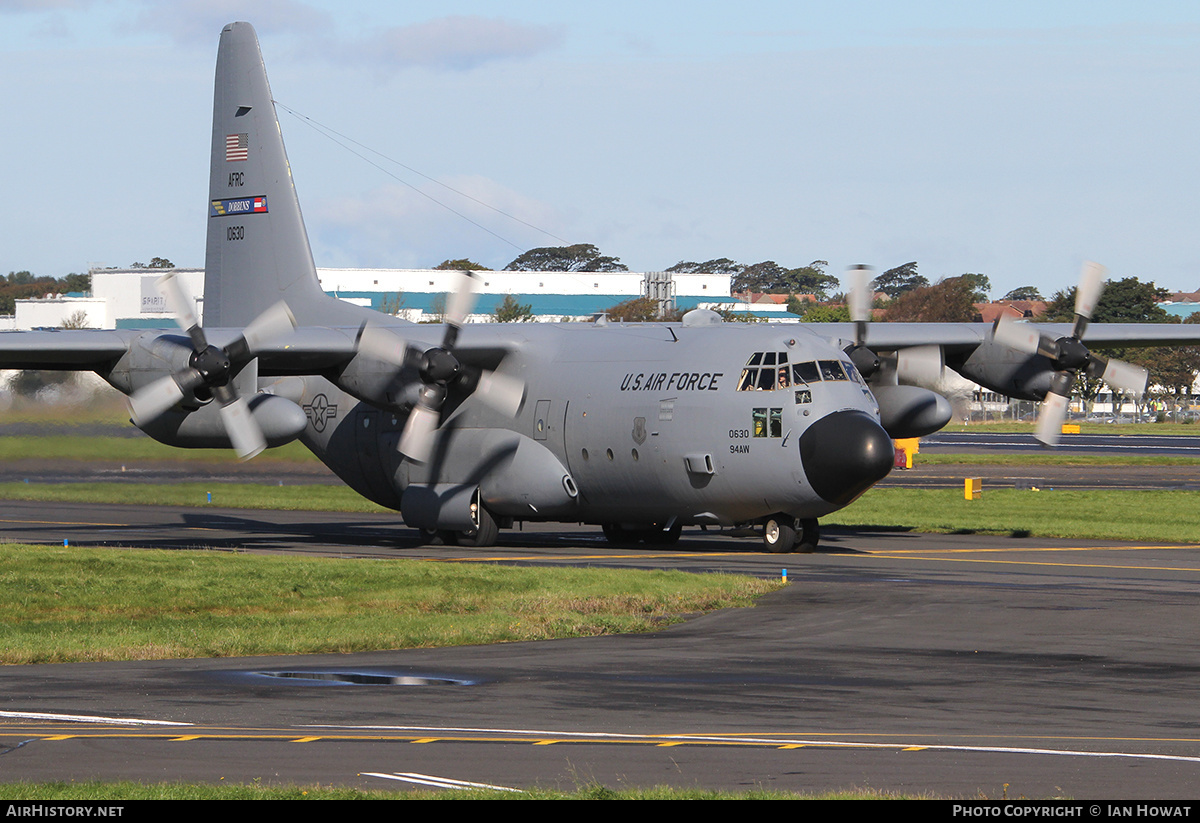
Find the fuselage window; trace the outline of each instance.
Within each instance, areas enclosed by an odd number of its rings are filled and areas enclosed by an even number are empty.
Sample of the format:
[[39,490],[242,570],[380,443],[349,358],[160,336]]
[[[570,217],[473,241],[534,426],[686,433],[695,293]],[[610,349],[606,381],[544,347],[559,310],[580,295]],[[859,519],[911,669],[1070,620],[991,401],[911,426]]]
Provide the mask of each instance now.
[[752,432],[754,438],[782,438],[782,408],[753,408],[752,413]]
[[839,361],[833,360],[823,360],[818,362],[823,381],[845,381],[848,379]]

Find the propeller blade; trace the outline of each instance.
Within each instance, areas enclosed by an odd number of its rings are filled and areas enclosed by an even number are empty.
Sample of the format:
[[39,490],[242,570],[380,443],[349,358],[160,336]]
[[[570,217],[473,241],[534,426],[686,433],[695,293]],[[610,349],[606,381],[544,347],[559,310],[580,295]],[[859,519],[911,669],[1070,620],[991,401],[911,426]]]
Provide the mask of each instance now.
[[423,403],[418,403],[412,410],[406,422],[398,444],[398,450],[413,461],[420,463],[427,463],[431,455],[434,435],[439,423],[439,414],[437,409],[429,408]]
[[1090,320],[1103,290],[1106,273],[1105,267],[1097,263],[1089,261],[1084,264],[1077,290],[1075,313],[1086,319]]
[[519,413],[525,397],[525,384],[521,379],[491,371],[482,371],[475,393],[480,399],[496,411],[509,417],[514,417]]
[[897,353],[897,377],[905,383],[928,384],[936,383],[943,377],[944,363],[941,347],[936,345],[927,345],[900,349]]
[[1059,442],[1063,424],[1066,418],[1068,403],[1067,396],[1047,392],[1037,422],[1036,439],[1047,446],[1055,446]]
[[1110,359],[1106,362],[1102,377],[1103,381],[1113,388],[1125,392],[1134,394],[1139,399],[1146,390],[1149,378],[1148,371],[1144,368],[1115,359]]
[[179,326],[190,336],[195,351],[203,351],[207,346],[206,338],[194,310],[194,303],[184,292],[174,273],[169,273],[159,278],[156,282],[159,291],[163,294],[168,306],[175,315]]
[[1040,333],[1036,329],[1024,323],[1020,323],[1008,315],[1001,315],[993,329],[992,338],[997,342],[1017,352],[1028,354],[1035,354],[1039,351]]
[[266,448],[266,440],[258,424],[254,419],[245,400],[234,393],[230,387],[226,386],[219,392],[213,393],[221,404],[220,409],[221,418],[235,450],[241,460],[248,460],[260,453]]
[[156,419],[183,399],[185,395],[174,377],[170,375],[153,382],[141,388],[128,397],[128,403],[131,416],[135,424],[140,427]]
[[255,318],[243,331],[243,336],[251,351],[255,351],[264,343],[288,333],[296,328],[297,322],[286,302],[280,301],[269,308]]
[[849,288],[848,295],[849,311],[852,322],[866,322],[870,320],[872,297],[870,289],[870,276],[871,268],[863,265],[848,267],[847,274]]
[[386,363],[398,365],[404,362],[405,354],[407,347],[404,341],[384,327],[370,324],[363,327],[358,340],[358,351],[367,354],[370,358]]
[[476,301],[476,294],[477,276],[464,271],[459,273],[458,286],[448,295],[446,305],[446,322],[450,325],[456,327],[461,326],[473,308]]

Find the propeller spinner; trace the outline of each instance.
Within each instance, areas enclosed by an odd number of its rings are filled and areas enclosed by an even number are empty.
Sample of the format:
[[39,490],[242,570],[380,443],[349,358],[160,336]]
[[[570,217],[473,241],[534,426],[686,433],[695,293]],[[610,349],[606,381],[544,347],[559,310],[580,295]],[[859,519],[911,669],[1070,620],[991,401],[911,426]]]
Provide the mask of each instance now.
[[993,328],[992,339],[1007,347],[1026,354],[1040,354],[1052,361],[1057,369],[1038,416],[1036,438],[1044,444],[1052,447],[1058,443],[1067,412],[1069,397],[1075,382],[1081,372],[1103,381],[1113,388],[1131,393],[1140,398],[1148,384],[1148,372],[1143,368],[1114,359],[1107,358],[1089,350],[1082,342],[1082,337],[1103,291],[1106,269],[1097,263],[1088,262],[1084,265],[1076,295],[1074,326],[1070,336],[1054,338],[1024,324],[1002,317]]

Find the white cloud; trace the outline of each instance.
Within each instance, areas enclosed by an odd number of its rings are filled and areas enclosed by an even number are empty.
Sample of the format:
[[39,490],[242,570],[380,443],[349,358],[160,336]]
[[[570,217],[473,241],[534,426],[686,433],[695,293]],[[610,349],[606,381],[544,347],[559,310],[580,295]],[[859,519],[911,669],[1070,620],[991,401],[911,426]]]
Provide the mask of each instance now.
[[298,0],[257,0],[250,2],[243,0],[184,0],[180,2],[151,3],[137,16],[137,25],[166,34],[180,44],[197,44],[211,48],[217,34],[230,22],[248,20],[253,23],[260,36],[284,33],[315,34],[327,32],[333,21],[328,14]]
[[564,34],[562,27],[549,25],[528,25],[501,19],[472,16],[448,16],[416,24],[392,28],[351,47],[348,55],[359,61],[398,67],[423,67],[447,70],[469,70],[490,62],[525,58],[553,48],[562,41]]

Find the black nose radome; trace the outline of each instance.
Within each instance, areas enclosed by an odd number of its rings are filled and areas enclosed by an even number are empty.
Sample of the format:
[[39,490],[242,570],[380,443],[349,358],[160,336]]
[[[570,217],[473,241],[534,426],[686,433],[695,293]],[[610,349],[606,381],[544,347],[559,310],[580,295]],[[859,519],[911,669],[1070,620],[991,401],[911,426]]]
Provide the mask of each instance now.
[[810,425],[800,438],[800,452],[805,473],[813,489],[826,501],[841,506],[847,505],[875,483],[887,476],[894,464],[895,449],[891,438],[870,415],[860,411],[839,411],[828,415]]

